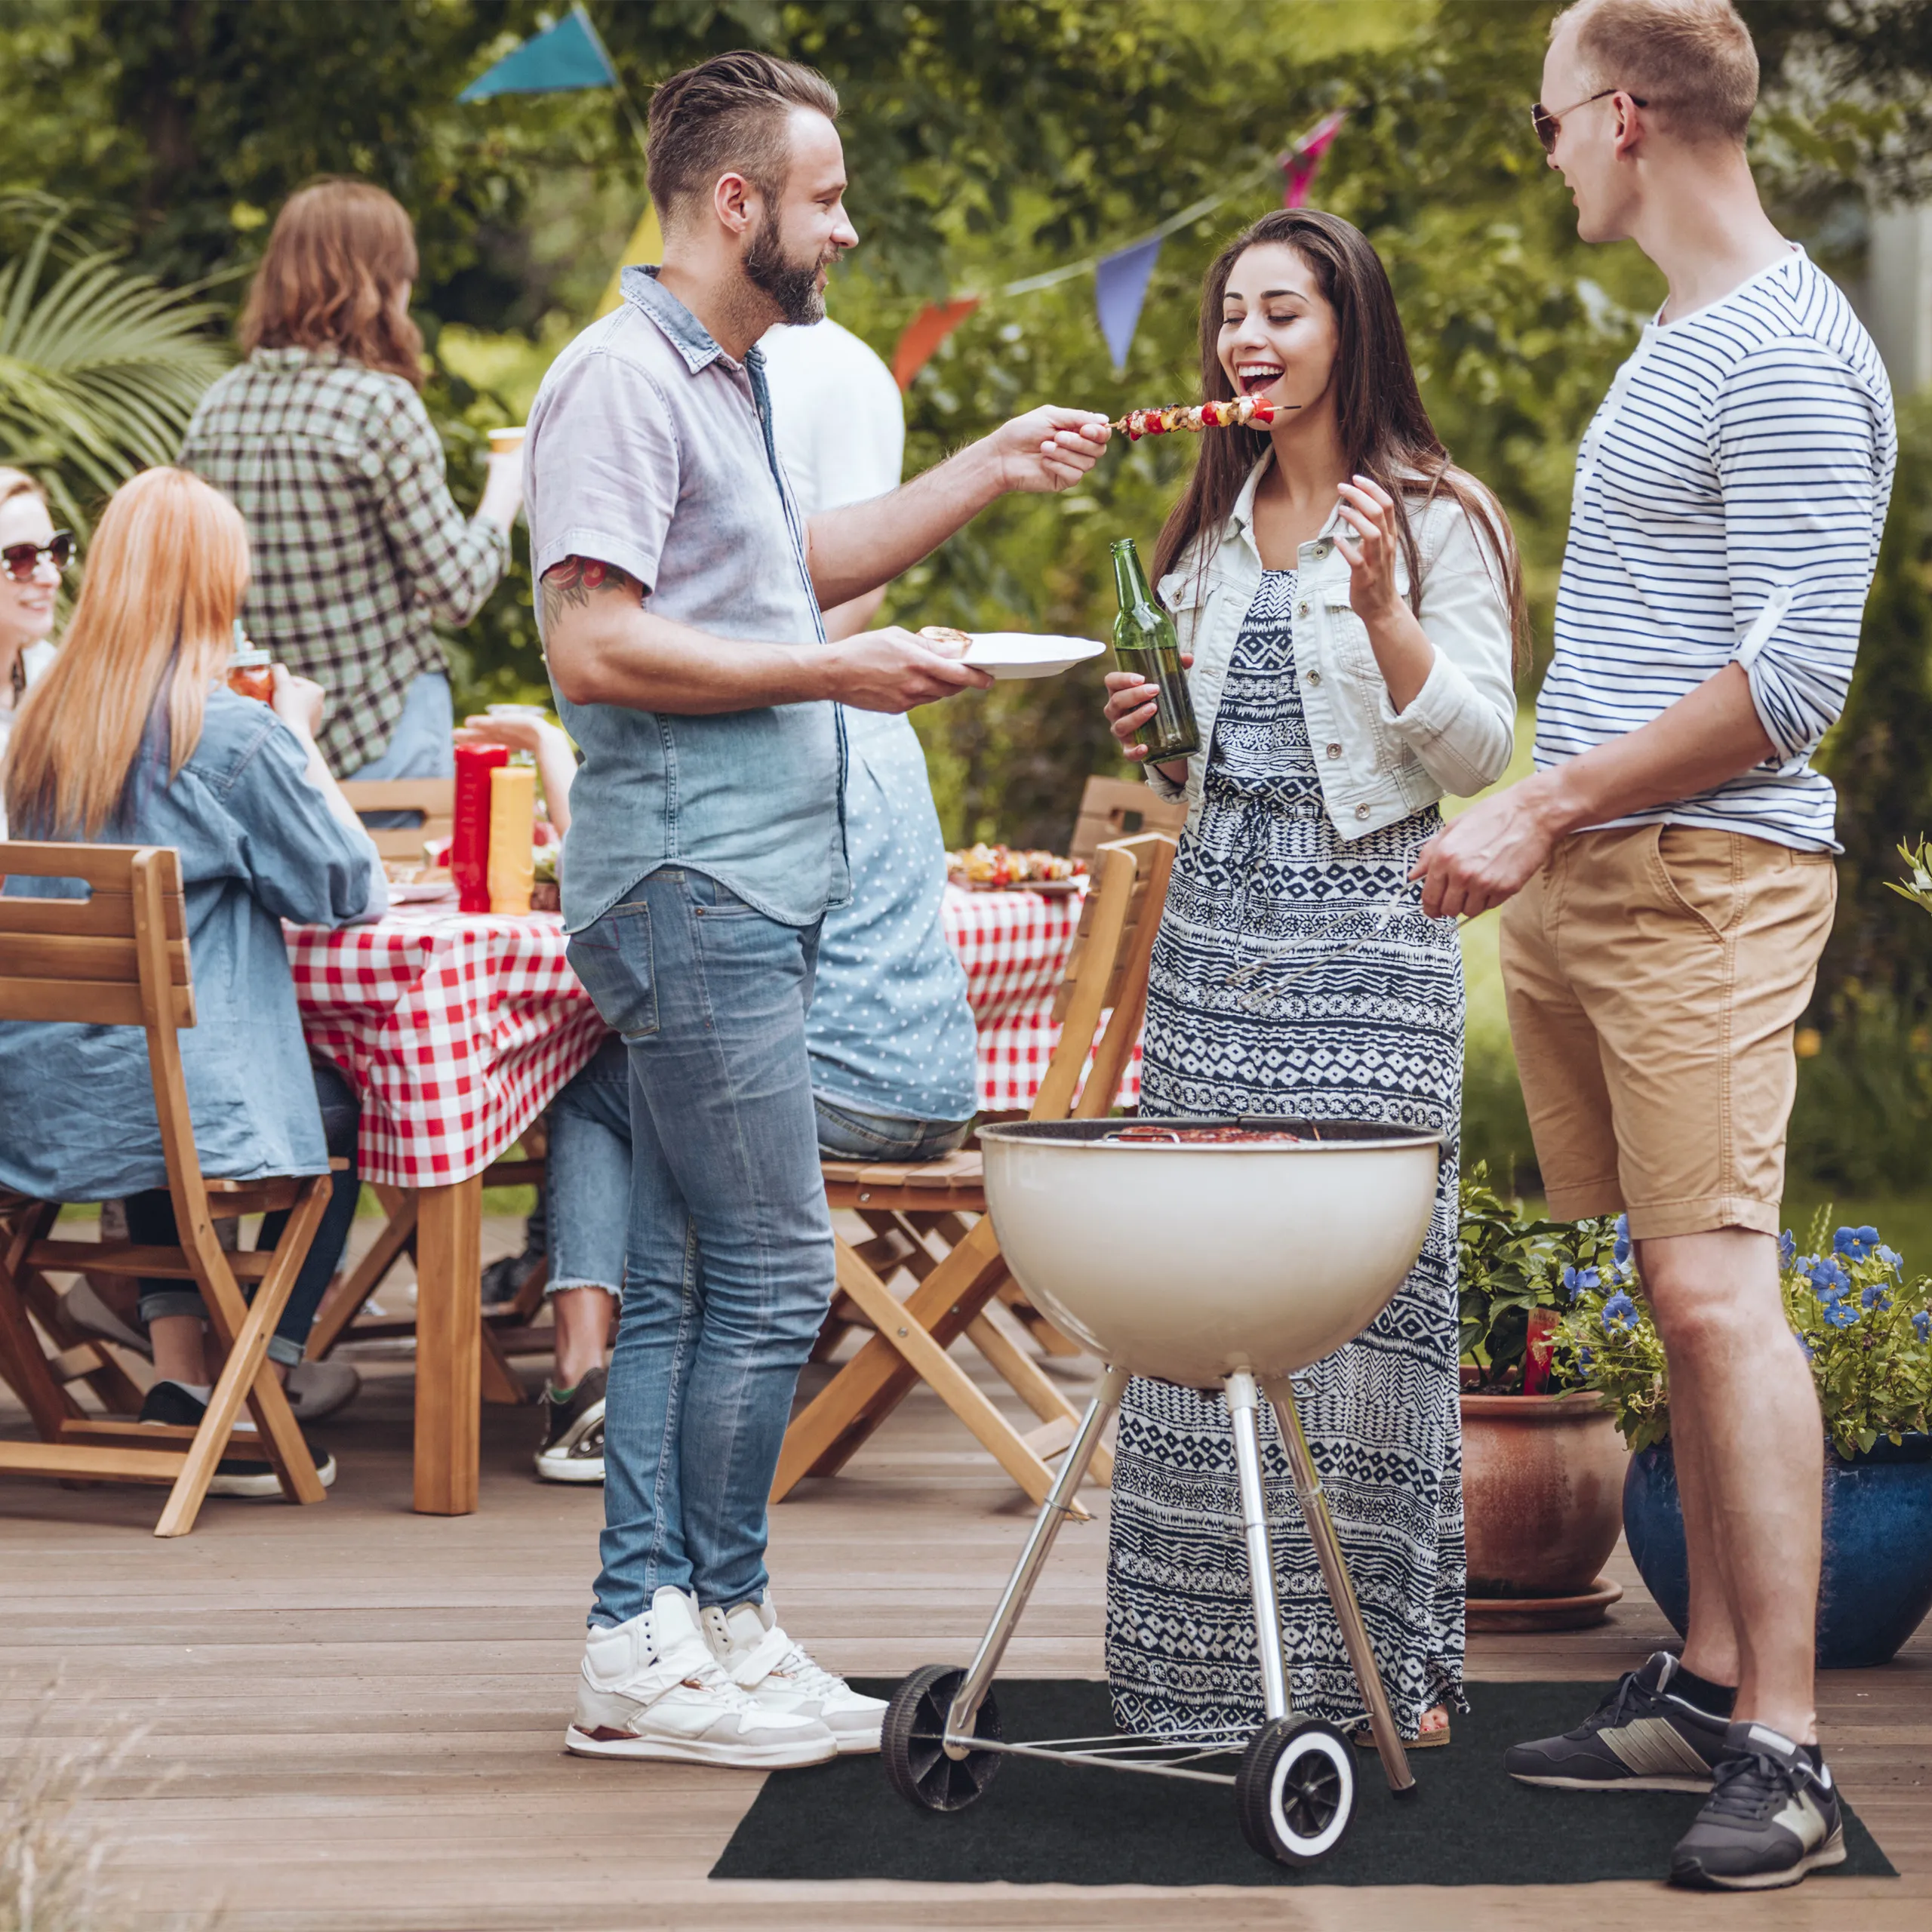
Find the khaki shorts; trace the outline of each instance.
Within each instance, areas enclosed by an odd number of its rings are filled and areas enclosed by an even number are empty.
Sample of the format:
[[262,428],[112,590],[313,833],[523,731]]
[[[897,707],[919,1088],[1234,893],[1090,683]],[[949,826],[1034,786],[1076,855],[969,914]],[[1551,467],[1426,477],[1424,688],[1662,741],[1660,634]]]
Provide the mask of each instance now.
[[1795,851],[1737,832],[1648,824],[1572,835],[1502,914],[1501,957],[1514,1047],[1551,1214],[1565,1220],[1627,1211],[1633,1238],[1666,1237],[1734,1226],[1778,1232],[1786,1130],[1796,1082],[1792,1030],[1808,999],[1835,908],[1836,881],[1831,854]]

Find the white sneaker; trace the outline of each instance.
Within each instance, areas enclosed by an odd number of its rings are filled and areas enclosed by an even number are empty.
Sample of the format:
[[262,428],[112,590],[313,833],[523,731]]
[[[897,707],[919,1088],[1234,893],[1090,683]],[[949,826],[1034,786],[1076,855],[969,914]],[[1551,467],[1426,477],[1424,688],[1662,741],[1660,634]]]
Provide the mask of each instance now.
[[583,1658],[574,1720],[566,1733],[566,1749],[574,1754],[603,1758],[660,1759],[766,1769],[810,1765],[833,1758],[839,1747],[831,1731],[815,1717],[771,1708],[734,1683],[715,1659],[702,1632],[694,1601],[675,1589],[664,1586],[654,1593],[650,1609],[621,1626],[589,1632]]
[[814,1718],[831,1730],[841,1755],[877,1752],[881,1748],[881,1729],[888,1703],[856,1692],[841,1678],[823,1669],[778,1625],[768,1592],[762,1603],[745,1602],[726,1612],[714,1606],[702,1612],[704,1632],[712,1652],[737,1685],[752,1694],[763,1709]]

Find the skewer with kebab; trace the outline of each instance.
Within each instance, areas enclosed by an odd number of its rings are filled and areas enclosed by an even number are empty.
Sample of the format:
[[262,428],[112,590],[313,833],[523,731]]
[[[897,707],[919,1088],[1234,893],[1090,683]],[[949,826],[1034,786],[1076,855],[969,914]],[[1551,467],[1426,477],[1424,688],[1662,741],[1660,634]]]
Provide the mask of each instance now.
[[1253,426],[1266,428],[1280,414],[1300,405],[1279,404],[1253,395],[1231,399],[1211,401],[1196,406],[1134,410],[1109,426],[1124,433],[1131,441],[1143,436],[1185,431],[1199,432],[1207,428]]

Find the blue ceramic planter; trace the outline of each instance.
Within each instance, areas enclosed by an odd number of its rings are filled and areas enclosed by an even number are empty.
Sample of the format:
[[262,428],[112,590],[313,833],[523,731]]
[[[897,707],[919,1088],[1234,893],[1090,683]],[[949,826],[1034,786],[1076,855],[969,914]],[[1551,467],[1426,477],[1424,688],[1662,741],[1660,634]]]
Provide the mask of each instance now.
[[[1897,1447],[1884,1441],[1850,1463],[1826,1448],[1822,1569],[1816,1659],[1820,1669],[1876,1666],[1890,1661],[1932,1607],[1932,1436],[1915,1435]],[[1688,1591],[1684,1533],[1671,1444],[1666,1441],[1631,1457],[1623,1488],[1623,1521],[1631,1553],[1648,1590],[1680,1635],[1687,1628]]]

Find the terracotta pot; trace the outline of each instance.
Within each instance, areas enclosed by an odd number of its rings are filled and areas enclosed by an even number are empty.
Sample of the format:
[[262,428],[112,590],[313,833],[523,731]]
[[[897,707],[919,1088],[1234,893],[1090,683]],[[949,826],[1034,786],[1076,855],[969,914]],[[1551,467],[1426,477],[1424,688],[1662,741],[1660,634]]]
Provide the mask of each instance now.
[[1463,1475],[1470,1598],[1568,1599],[1590,1594],[1620,1532],[1627,1453],[1610,1410],[1594,1392],[1577,1392],[1561,1396],[1462,1395]]

